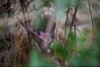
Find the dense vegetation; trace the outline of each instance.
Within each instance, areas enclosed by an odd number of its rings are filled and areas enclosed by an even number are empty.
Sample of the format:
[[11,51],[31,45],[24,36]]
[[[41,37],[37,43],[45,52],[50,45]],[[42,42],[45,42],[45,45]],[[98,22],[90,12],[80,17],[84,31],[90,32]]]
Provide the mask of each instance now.
[[21,67],[67,67],[85,67],[89,66],[92,67],[96,67],[100,66],[100,40],[99,42],[100,36],[100,17],[99,8],[100,10],[99,0],[0,0],[0,67],[12,67],[16,66]]

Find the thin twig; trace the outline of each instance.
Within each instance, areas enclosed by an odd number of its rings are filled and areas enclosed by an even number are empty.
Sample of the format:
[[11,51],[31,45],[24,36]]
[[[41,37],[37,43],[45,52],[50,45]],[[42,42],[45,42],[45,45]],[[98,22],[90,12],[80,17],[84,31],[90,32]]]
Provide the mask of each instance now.
[[[68,37],[69,38],[70,35],[72,30],[73,25],[75,24],[76,14],[78,10],[79,4],[79,0],[77,0],[76,4],[75,5],[75,9],[72,20],[69,32]],[[67,40],[68,40],[69,39],[67,39]]]
[[68,21],[68,16],[70,11],[70,7],[69,5],[68,10],[66,13],[67,13],[66,16],[65,26],[65,30],[66,29]]
[[[95,6],[92,6],[97,15],[100,17],[100,15],[94,7]],[[87,8],[80,0],[80,2],[85,8],[89,10],[88,6]]]
[[[93,35],[93,40],[94,40],[94,23],[92,13],[90,3],[90,1],[88,0],[89,9],[91,17],[92,25],[93,34],[92,37]],[[92,41],[92,42],[93,42],[93,41]]]
[[24,24],[23,24],[21,20],[17,17],[19,20],[19,22],[25,29],[32,37],[33,40],[37,42],[42,52],[43,49],[41,48],[45,45],[42,45],[43,40],[39,38],[39,36],[35,34],[37,33],[35,33],[31,30]]

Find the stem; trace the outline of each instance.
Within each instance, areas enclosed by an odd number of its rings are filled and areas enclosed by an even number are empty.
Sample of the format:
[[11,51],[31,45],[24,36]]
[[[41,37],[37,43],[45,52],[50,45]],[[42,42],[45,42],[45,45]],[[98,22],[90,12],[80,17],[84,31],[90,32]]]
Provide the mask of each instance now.
[[[92,13],[90,5],[90,1],[88,0],[89,9],[91,17],[92,25],[92,29],[93,33],[92,37],[93,35],[93,40],[94,40],[94,25]],[[92,41],[92,42],[93,42],[93,41]]]

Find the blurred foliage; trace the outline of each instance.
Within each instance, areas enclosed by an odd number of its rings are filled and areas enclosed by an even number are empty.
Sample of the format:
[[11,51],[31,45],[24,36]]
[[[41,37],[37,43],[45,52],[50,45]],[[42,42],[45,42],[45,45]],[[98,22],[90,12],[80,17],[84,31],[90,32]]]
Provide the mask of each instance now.
[[55,41],[53,47],[52,45],[52,49],[55,55],[59,57],[59,58],[66,59],[68,58],[68,51],[67,53],[66,48],[65,50],[62,44],[63,43],[57,42]]
[[[94,20],[95,22],[95,32],[94,36],[95,36],[92,42],[93,43],[87,43],[91,40],[88,40],[88,35],[92,35],[89,33],[93,33],[87,29],[83,29],[85,30],[81,33],[83,34],[79,36],[78,37],[72,29],[71,32],[70,31],[67,39],[65,43],[62,43],[54,40],[54,44],[51,48],[51,49],[54,53],[54,56],[52,57],[56,57],[61,59],[64,60],[65,63],[68,62],[70,67],[83,67],[92,66],[96,66],[100,64],[100,19],[95,18]],[[39,3],[36,3],[36,7],[37,9],[35,13],[36,18],[35,19],[34,24],[34,28],[36,29],[40,29],[40,30],[45,28],[46,26],[46,22],[44,18],[43,20],[41,13],[42,15],[43,10],[42,7],[45,6],[50,6],[52,1],[53,3],[54,1],[55,6],[53,7],[57,10],[55,11],[57,19],[62,19],[65,15],[66,17],[66,10],[68,9],[65,9],[70,7],[70,8],[74,7],[75,9],[76,2],[80,0],[43,0],[42,2],[41,0],[42,4],[41,2],[40,4],[40,0]],[[44,55],[39,51],[35,48],[32,49],[34,50],[32,50],[30,55],[29,66],[32,67],[32,66],[35,67],[55,67],[55,64],[57,64],[53,62],[51,58],[47,57]],[[2,49],[1,47],[5,47],[5,45],[10,46],[10,43],[7,41],[5,41],[1,39],[0,41],[0,49]],[[84,8],[82,4],[83,3],[79,3],[79,9],[84,12],[88,12],[86,8],[85,10],[85,6]],[[12,16],[13,14],[13,10],[10,10],[6,13],[8,13],[7,16]],[[2,28],[3,28],[1,24],[0,25],[0,33]],[[85,0],[81,0],[82,1],[80,2],[84,1]],[[28,6],[28,3],[27,4]],[[88,46],[89,45],[91,46]]]
[[30,67],[33,67],[31,66],[36,67],[55,67],[54,63],[50,61],[50,59],[46,57],[43,56],[38,50],[34,49],[32,52],[30,59]]
[[43,13],[43,9],[40,8],[40,9],[35,12],[36,17],[35,21],[33,25],[34,25],[33,28],[34,29],[38,30],[42,30],[46,28],[46,24],[47,24],[45,20],[42,16],[41,14]]
[[[71,66],[84,66],[82,67],[87,66],[95,66],[99,63],[98,62],[96,58],[97,57],[93,52],[91,49],[83,49],[85,50],[81,50],[78,54],[79,55],[75,55],[77,56],[71,58],[70,60]],[[83,48],[84,48],[84,47],[83,46]]]
[[50,3],[55,1],[53,0],[43,0],[43,5],[46,6],[50,6]]
[[98,18],[94,18],[96,30],[95,37],[94,41],[95,39],[94,45],[93,43],[94,47],[92,48],[96,48],[93,50],[95,50],[98,57],[97,58],[99,62],[100,65],[100,40],[99,42],[100,38],[100,28],[99,23],[100,25],[100,19]]
[[[94,43],[90,44],[86,41],[90,41],[88,40],[88,36],[91,32],[87,29],[84,29],[81,35],[79,36],[75,35],[75,33],[71,31],[69,34],[68,38],[66,42],[62,44],[61,42],[55,41],[54,40],[54,45],[50,48],[53,50],[54,54],[54,56],[58,57],[56,58],[60,58],[62,59],[66,61],[64,62],[69,62],[69,66],[71,67],[75,66],[76,67],[83,67],[92,66],[96,66],[98,65],[100,60],[97,59],[100,59],[100,55],[98,56],[99,53],[98,52],[100,51],[98,45],[99,47],[100,42],[99,44],[100,36],[99,38],[100,34],[100,30],[99,30],[100,28],[97,28],[96,29],[96,34],[94,34],[98,36],[96,36],[96,40],[92,42]],[[78,0],[77,1],[75,0],[56,0],[52,2],[55,2],[56,5],[55,9],[56,7],[56,12],[55,12],[57,16],[58,19],[60,19],[66,15],[66,8],[67,8],[71,6],[75,7],[75,5]],[[36,66],[49,66],[47,65],[51,66],[52,65],[51,62],[48,62],[45,57],[44,59],[42,54],[41,54],[37,51],[33,50],[34,53],[32,53],[31,58],[31,62],[30,62],[31,64],[29,65],[33,66],[31,65]],[[50,1],[49,0],[45,0],[43,1],[44,5],[45,6],[46,6],[50,5]],[[81,9],[85,11],[86,10],[87,12],[87,9],[83,9],[85,8],[80,2],[79,4],[79,9]],[[46,24],[44,23],[44,25],[41,24],[40,22],[44,22],[42,19],[43,18],[38,19],[41,21],[38,23],[40,23],[40,27],[42,27]],[[96,25],[98,26],[96,27],[100,27],[100,26],[99,26],[100,24],[99,24]],[[90,45],[89,47],[87,46]]]

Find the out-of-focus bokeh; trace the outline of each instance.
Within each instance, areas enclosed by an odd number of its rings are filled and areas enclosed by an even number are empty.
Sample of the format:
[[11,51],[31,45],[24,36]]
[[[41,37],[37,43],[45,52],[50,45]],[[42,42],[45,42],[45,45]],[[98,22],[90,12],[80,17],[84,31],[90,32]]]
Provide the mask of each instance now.
[[100,3],[99,5],[100,0],[0,0],[0,67],[12,67],[16,66],[21,67],[60,67],[88,67],[86,66],[95,67],[99,67],[100,65],[100,39]]

